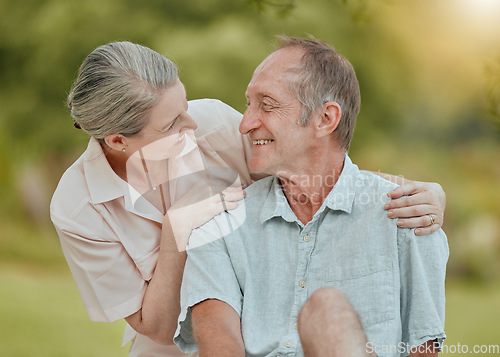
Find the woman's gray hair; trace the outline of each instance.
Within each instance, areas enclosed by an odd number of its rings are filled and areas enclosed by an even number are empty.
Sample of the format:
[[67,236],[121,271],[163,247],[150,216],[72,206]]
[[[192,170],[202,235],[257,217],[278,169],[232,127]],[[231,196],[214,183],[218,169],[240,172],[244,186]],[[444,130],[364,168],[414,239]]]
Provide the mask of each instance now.
[[68,107],[77,127],[81,127],[86,133],[102,142],[107,135],[117,133],[127,136],[131,136],[138,133],[148,122],[149,114],[159,99],[164,90],[174,84],[178,77],[177,68],[173,62],[156,52],[144,46],[127,42],[113,42],[97,48],[86,57],[79,70],[78,75],[68,96]]
[[360,97],[359,86],[356,75],[352,66],[347,59],[342,56],[326,43],[315,39],[310,40],[302,38],[279,36],[280,44],[279,48],[296,47],[303,49],[304,53],[299,66],[291,69],[287,79],[288,88],[296,97],[302,105],[300,125],[304,126],[308,125],[311,115],[325,103],[329,101],[337,102],[341,108],[342,113],[340,121],[334,133],[342,148],[347,151],[349,147],[353,134],[356,119],[360,109]]

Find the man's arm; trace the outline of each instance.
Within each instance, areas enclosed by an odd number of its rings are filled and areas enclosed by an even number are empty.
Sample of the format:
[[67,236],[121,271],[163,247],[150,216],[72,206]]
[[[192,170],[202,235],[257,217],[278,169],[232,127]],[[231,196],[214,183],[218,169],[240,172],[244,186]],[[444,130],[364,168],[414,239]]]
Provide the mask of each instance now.
[[[227,247],[225,237],[235,232],[231,228],[239,226],[238,219],[244,219],[244,207],[241,205],[230,213],[223,213],[192,232],[187,252],[188,256],[184,271],[181,292],[181,313],[178,320],[178,327],[174,340],[183,352],[194,352],[199,349],[203,351],[202,356],[218,356],[227,351],[228,355],[234,355],[231,350],[227,350],[223,339],[227,331],[237,331],[241,340],[240,317],[243,300],[242,290],[234,270],[232,259],[238,259],[238,257],[232,257]],[[229,309],[217,308],[204,310],[203,306],[213,306],[219,305]],[[224,343],[224,349],[214,352],[221,343]],[[193,316],[198,320],[193,324]],[[204,328],[206,323],[209,328]],[[198,342],[203,345],[198,347]]]
[[245,351],[241,331],[240,319],[238,313],[228,304],[219,300],[211,299],[200,302],[191,308],[193,329],[193,333],[199,347],[199,357],[236,357],[245,355]]
[[440,343],[446,338],[444,330],[445,316],[445,287],[446,265],[449,254],[449,250],[445,233],[441,230],[424,237],[416,237],[412,230],[398,228],[398,248],[400,279],[400,300],[401,304],[402,342],[408,346],[418,346],[408,353],[413,357],[436,356],[437,351],[429,346],[429,350],[423,347],[436,341]]
[[[442,227],[444,220],[444,214],[446,203],[446,196],[444,191],[439,183],[413,181],[400,177],[378,172],[372,172],[390,181],[395,183],[401,186],[387,194],[392,200],[387,203],[384,207],[387,211],[388,218],[400,218],[398,221],[398,226],[404,228],[415,228],[415,235],[425,235],[435,232]],[[434,220],[430,219],[432,215]]]

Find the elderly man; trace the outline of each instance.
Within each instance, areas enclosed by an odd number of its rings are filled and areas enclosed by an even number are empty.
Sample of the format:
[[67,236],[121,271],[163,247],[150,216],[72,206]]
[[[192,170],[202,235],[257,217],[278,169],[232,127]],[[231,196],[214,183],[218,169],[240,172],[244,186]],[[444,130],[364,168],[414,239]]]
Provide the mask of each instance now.
[[359,88],[355,73],[348,61],[324,42],[284,37],[281,47],[262,62],[255,71],[247,90],[248,106],[240,126],[240,132],[250,135],[253,144],[250,164],[251,170],[273,174],[247,188],[246,204],[218,216],[191,234],[181,294],[182,309],[175,341],[184,351],[195,351],[199,346],[200,356],[406,356],[437,356],[436,346],[444,340],[444,282],[448,248],[443,230],[418,238],[413,230],[400,227],[385,214],[382,202],[390,200],[387,195],[396,185],[376,175],[358,170],[347,154],[360,104]]

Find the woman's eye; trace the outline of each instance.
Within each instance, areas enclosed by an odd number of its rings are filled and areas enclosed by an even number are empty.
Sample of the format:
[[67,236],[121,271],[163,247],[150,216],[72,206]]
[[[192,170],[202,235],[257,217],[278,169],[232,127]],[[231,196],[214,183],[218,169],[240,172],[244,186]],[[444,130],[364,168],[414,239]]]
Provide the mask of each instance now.
[[168,131],[172,129],[175,125],[178,119],[177,117],[165,131]]

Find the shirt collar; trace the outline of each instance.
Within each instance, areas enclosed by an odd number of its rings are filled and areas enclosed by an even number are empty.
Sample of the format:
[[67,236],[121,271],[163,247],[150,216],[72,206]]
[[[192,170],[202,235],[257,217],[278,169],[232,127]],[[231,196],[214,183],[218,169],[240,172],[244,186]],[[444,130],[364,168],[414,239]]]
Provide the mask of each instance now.
[[297,221],[297,219],[294,213],[289,205],[286,197],[283,191],[282,186],[280,181],[278,177],[273,177],[270,189],[268,194],[265,200],[263,208],[260,215],[261,224],[268,220],[274,217],[281,217],[285,220],[291,223]]
[[360,173],[357,165],[353,164],[347,153],[346,153],[342,172],[338,180],[325,200],[325,205],[330,209],[343,211],[347,213],[351,213],[355,195],[356,193],[357,181]]
[[83,163],[85,175],[91,200],[93,204],[98,204],[110,201],[120,197],[124,196],[124,183],[116,174],[112,169],[107,160],[100,144],[95,138],[91,138],[88,145],[87,149],[84,154],[84,161]]
[[[325,206],[332,210],[339,210],[347,213],[351,213],[354,200],[359,172],[357,165],[353,164],[346,152],[342,172],[339,178],[325,200],[322,206],[317,212],[323,211]],[[288,202],[284,194],[280,180],[276,177],[274,177],[268,194],[265,200],[263,208],[260,215],[261,224],[274,217],[281,217],[286,221],[296,223],[297,219]]]

